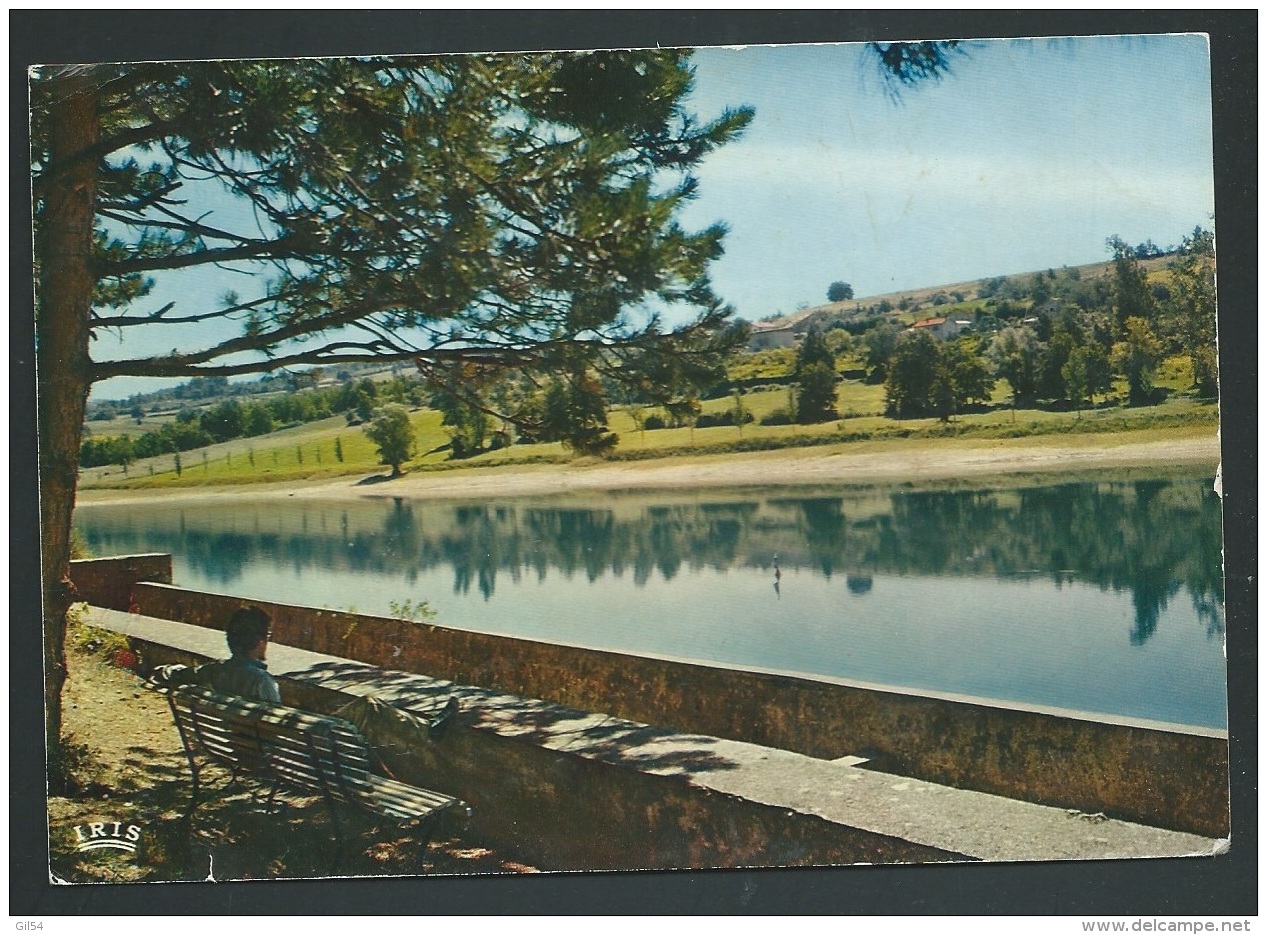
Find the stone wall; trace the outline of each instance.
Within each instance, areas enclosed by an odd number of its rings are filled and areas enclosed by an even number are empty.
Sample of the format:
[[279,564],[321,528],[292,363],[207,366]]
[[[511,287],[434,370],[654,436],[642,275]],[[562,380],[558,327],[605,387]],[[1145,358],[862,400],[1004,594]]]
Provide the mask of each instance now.
[[[550,748],[535,741],[531,731],[513,737],[487,730],[455,730],[428,755],[383,755],[393,776],[426,787],[459,789],[472,808],[471,835],[534,864],[556,870],[595,870],[680,869],[899,863],[964,860],[963,855],[697,786],[684,776],[658,774]],[[290,702],[300,707],[332,713],[348,698],[329,689],[292,682]]]
[[[499,731],[495,726],[481,725],[451,729],[442,743],[404,751],[377,748],[391,775],[410,783],[460,796],[474,811],[467,827],[470,837],[515,860],[554,871],[779,867],[960,861],[972,859],[951,851],[703,787],[686,776],[647,771],[634,762],[623,765],[543,744],[533,731]],[[283,703],[302,709],[334,714],[354,696],[289,675],[279,680]],[[130,644],[151,664],[201,664],[206,657],[158,642],[133,637]]]
[[134,585],[139,581],[170,583],[172,579],[172,558],[170,554],[149,553],[96,559],[72,561],[70,577],[79,593],[79,599],[94,605],[128,612],[133,597]]
[[876,768],[931,781],[1215,837],[1228,836],[1228,746],[1223,732],[1167,729],[1145,724],[1109,723],[1059,712],[1008,708],[972,700],[925,696],[892,690],[712,667],[694,663],[596,651],[370,616],[193,592],[161,584],[137,584],[132,591],[143,614],[221,629],[234,608],[253,602],[270,613],[277,642],[378,665],[610,714],[636,721],[791,750],[828,760],[851,754],[869,757]]

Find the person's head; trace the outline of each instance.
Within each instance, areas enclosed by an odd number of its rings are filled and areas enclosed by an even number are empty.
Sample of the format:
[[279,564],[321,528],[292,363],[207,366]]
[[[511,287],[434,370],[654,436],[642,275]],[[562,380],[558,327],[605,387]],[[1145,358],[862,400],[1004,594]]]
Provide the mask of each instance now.
[[268,615],[258,607],[246,607],[235,610],[226,627],[226,636],[229,648],[233,656],[243,656],[260,659],[264,657],[264,650],[270,635],[271,621]]

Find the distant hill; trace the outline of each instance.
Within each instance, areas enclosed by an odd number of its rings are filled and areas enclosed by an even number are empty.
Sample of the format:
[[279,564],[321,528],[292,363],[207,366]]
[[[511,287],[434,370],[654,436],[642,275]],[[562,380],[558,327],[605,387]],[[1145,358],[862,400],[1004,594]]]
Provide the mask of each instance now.
[[[798,334],[816,323],[821,327],[840,321],[846,322],[875,314],[874,309],[885,302],[892,306],[893,314],[909,316],[914,312],[917,319],[930,317],[939,306],[934,301],[939,294],[946,298],[945,306],[958,305],[977,298],[982,287],[993,280],[1032,280],[1035,275],[1048,273],[1047,269],[1017,273],[867,296],[801,309],[791,314],[761,320],[767,325],[791,326]],[[1112,274],[1114,263],[1110,260],[1081,266],[1052,268],[1058,275],[1073,271],[1083,280],[1099,279]],[[1176,254],[1169,253],[1140,260],[1141,265],[1150,273],[1163,268],[1175,259]],[[963,300],[954,299],[955,294],[963,295]]]
[[[255,378],[230,382],[224,378],[195,378],[178,385],[130,396],[125,399],[93,399],[89,401],[86,418],[90,422],[105,421],[128,414],[135,406],[152,415],[171,415],[183,408],[208,408],[230,398],[262,397],[291,391],[313,385],[298,373],[283,373],[272,375],[264,374]],[[396,372],[409,369],[408,365],[397,363],[340,364],[337,368],[319,368],[318,384],[326,385],[336,380],[369,378],[377,381],[388,379]]]
[[[166,421],[183,408],[207,409],[226,399],[269,395],[297,390],[306,384],[295,375],[281,375],[231,383],[221,378],[204,378],[122,400],[91,400],[88,407],[86,420],[101,433],[132,434],[152,428],[150,420]],[[791,327],[799,334],[817,322],[823,329],[834,323],[862,319],[877,314],[877,308],[887,301],[893,316],[915,321],[946,313],[971,314],[971,308],[985,284],[1006,280],[1027,281],[1048,269],[1025,272],[873,295],[802,309],[785,316],[764,319],[761,324]],[[384,380],[408,366],[404,364],[345,364],[334,370],[328,368],[319,376],[321,385],[347,378]],[[1090,281],[1112,274],[1112,260],[1075,267],[1052,268],[1059,277],[1076,271],[1077,278]],[[1150,273],[1163,268],[1176,256],[1171,252],[1140,261]],[[150,417],[143,422],[128,418],[135,407]]]

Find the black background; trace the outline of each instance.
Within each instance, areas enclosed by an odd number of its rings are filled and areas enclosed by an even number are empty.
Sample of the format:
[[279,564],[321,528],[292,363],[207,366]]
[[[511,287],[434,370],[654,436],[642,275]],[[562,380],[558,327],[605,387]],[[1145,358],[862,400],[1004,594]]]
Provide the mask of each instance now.
[[[10,352],[11,473],[10,700],[10,915],[48,915],[380,914],[831,914],[1249,916],[1257,914],[1256,408],[1257,404],[1257,12],[855,12],[442,11],[374,13],[296,11],[249,13],[130,11],[90,12],[11,11]],[[1209,33],[1213,78],[1220,352],[1233,826],[1231,853],[1208,859],[690,872],[621,873],[254,883],[49,886],[42,758],[38,522],[26,66],[39,63],[264,57],[368,53],[526,50],[1169,32]]]

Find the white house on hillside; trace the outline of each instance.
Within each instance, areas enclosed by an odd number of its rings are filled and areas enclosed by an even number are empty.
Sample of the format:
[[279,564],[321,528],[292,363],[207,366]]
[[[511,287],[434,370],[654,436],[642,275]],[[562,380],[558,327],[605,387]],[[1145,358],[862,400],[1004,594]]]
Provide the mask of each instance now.
[[784,348],[793,346],[797,340],[792,327],[767,323],[755,323],[752,327],[748,349],[752,352],[776,348]]
[[915,323],[910,330],[914,332],[925,331],[938,340],[946,340],[954,337],[972,324],[970,320],[941,318],[934,318]]

